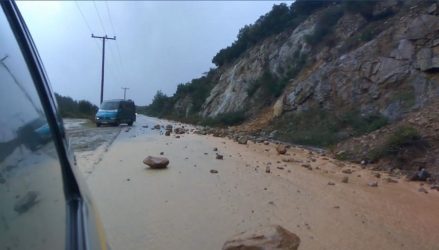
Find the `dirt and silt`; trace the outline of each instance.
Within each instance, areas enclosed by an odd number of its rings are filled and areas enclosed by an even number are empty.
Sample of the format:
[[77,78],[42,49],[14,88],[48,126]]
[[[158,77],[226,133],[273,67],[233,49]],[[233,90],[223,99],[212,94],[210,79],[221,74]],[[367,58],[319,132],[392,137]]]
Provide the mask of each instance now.
[[[80,124],[67,129],[73,145],[77,150],[76,157],[80,168],[86,179],[104,224],[109,242],[113,249],[221,249],[225,241],[235,234],[262,225],[278,224],[301,237],[300,249],[439,249],[439,215],[439,192],[415,182],[408,182],[403,178],[388,177],[385,173],[379,173],[364,169],[359,165],[340,162],[327,156],[298,147],[290,147],[285,155],[278,155],[275,144],[253,143],[239,144],[226,138],[189,134],[165,136],[164,129],[150,129],[156,124],[167,125],[171,122],[140,116],[133,127],[117,127],[92,128]],[[162,154],[170,160],[169,168],[161,170],[149,170],[141,161],[148,155],[158,156]],[[217,154],[224,155],[222,160],[216,159]],[[89,147],[84,145],[101,145],[97,147]],[[368,186],[375,181],[377,185]]]

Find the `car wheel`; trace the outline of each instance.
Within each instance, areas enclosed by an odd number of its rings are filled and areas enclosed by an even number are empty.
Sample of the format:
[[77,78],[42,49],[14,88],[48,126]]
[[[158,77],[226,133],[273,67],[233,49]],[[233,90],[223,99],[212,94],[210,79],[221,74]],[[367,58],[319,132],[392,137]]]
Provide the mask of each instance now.
[[100,123],[96,123],[96,127],[100,127],[102,125]]

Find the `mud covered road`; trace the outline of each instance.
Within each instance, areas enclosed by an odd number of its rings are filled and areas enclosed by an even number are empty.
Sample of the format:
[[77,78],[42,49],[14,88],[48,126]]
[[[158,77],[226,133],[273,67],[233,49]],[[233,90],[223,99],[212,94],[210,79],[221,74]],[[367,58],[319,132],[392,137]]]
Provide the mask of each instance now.
[[[409,183],[401,178],[395,183],[386,181],[387,176],[383,172],[379,178],[372,172],[354,164],[343,163],[296,146],[288,149],[287,156],[277,155],[274,144],[265,145],[250,142],[246,145],[241,145],[229,139],[191,134],[164,136],[163,130],[150,130],[156,124],[166,125],[170,122],[138,115],[138,119],[133,127],[122,126],[97,128],[74,120],[66,121],[68,131],[80,168],[86,179],[104,224],[111,249],[183,249],[220,249],[225,241],[233,235],[259,225],[279,224],[298,235],[302,242],[299,249],[439,249],[439,215],[439,192],[430,189],[427,193],[419,192],[419,183]],[[141,161],[148,155],[159,156],[161,152],[171,161],[167,170],[150,170]],[[377,180],[378,187],[371,187],[366,184]],[[223,160],[216,160],[216,152],[225,156]],[[293,159],[288,162],[281,161],[286,157]],[[266,166],[270,166],[270,173],[266,173]],[[341,182],[348,177],[347,183]],[[217,170],[216,175],[210,170]]]

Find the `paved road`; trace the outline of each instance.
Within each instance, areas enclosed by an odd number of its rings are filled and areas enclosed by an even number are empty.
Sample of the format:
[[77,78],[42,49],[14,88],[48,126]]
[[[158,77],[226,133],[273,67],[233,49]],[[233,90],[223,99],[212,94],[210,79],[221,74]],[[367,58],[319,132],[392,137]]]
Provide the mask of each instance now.
[[[86,178],[105,226],[109,242],[113,249],[192,249],[219,249],[230,236],[258,225],[279,224],[299,235],[302,241],[300,249],[438,249],[439,241],[436,234],[439,230],[439,192],[426,194],[417,192],[417,186],[401,181],[396,184],[384,182],[384,176],[380,179],[378,188],[367,187],[367,182],[376,179],[371,172],[350,164],[343,165],[335,160],[311,152],[305,149],[292,147],[288,152],[288,157],[294,158],[294,162],[282,162],[283,157],[276,154],[274,145],[253,144],[241,145],[224,138],[186,134],[180,138],[164,136],[162,130],[150,130],[156,123],[165,125],[169,122],[140,116],[133,127],[103,128],[88,128],[84,131],[69,132],[73,139],[87,137],[75,147],[84,150],[77,153],[78,162]],[[160,155],[161,151],[170,161],[169,168],[164,170],[150,170],[141,162],[147,155]],[[341,169],[351,168],[355,172],[349,176],[349,184],[341,183]],[[91,138],[100,143],[98,147],[80,146]],[[216,160],[213,148],[217,148],[219,153],[224,155],[224,160]],[[311,164],[313,171],[300,166],[305,163]],[[266,165],[271,167],[271,173],[265,173]],[[217,174],[210,173],[211,168],[217,170]],[[332,181],[336,185],[327,185]]]

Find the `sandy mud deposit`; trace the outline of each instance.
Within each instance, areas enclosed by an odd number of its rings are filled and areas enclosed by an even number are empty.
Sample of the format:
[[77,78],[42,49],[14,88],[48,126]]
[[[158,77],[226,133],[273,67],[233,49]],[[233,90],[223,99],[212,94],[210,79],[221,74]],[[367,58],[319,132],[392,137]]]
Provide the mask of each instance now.
[[[169,136],[165,136],[167,121],[140,116],[133,127],[86,128],[83,132],[70,131],[72,143],[81,150],[84,141],[92,140],[101,146],[77,152],[78,163],[87,177],[87,181],[103,220],[109,242],[113,249],[220,249],[230,237],[259,226],[278,224],[300,237],[300,249],[439,249],[437,234],[439,230],[439,191],[429,189],[419,193],[420,183],[414,183],[361,168],[361,166],[339,162],[324,155],[294,146],[279,154],[275,144],[268,142],[239,144],[225,138],[187,133],[176,135],[173,131]],[[167,169],[151,170],[141,161],[148,155],[167,157],[170,162]],[[88,138],[79,144],[74,143],[75,135]],[[216,160],[218,154],[223,156],[222,160]],[[375,187],[368,186],[372,182],[376,183]],[[175,129],[179,124],[172,124]]]

